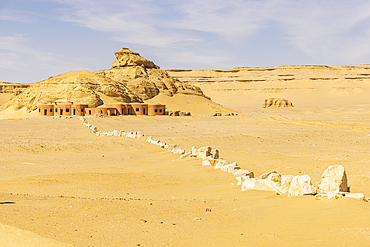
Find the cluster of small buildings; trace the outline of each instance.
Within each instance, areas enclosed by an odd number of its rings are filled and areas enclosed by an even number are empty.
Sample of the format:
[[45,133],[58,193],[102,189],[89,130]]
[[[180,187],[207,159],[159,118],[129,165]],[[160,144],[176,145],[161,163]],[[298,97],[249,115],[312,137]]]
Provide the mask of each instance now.
[[89,108],[87,104],[75,104],[71,102],[67,102],[59,103],[56,102],[51,104],[42,104],[38,106],[40,116],[92,116],[96,114],[102,114],[110,116],[129,115],[166,115],[166,106],[159,103],[152,104],[136,103],[110,103],[105,105],[105,107]]

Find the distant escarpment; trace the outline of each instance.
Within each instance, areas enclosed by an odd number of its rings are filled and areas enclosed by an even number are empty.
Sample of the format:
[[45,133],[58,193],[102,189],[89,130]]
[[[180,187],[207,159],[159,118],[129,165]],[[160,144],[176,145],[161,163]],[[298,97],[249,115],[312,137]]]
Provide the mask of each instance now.
[[202,96],[207,98],[199,87],[182,82],[169,76],[167,72],[159,69],[153,62],[142,57],[138,54],[126,48],[121,48],[119,52],[115,52],[116,58],[111,69],[97,72],[79,71],[74,71],[59,75],[40,82],[34,83],[20,94],[9,102],[5,107],[13,106],[14,111],[22,108],[26,108],[28,112],[36,110],[39,104],[45,104],[58,101],[67,101],[87,104],[91,107],[96,107],[105,103],[120,102],[124,103],[139,102],[150,99],[160,94],[172,96],[175,94],[186,94]]
[[198,85],[210,83],[252,83],[267,82],[271,83],[288,82],[296,83],[299,82],[333,82],[370,81],[370,65],[356,65],[334,66],[320,66],[310,65],[308,66],[289,66],[271,67],[259,68],[243,67],[231,69],[219,70],[169,70],[167,71],[169,75],[182,81]]
[[17,95],[24,91],[26,88],[30,86],[30,84],[15,83],[7,82],[0,82],[0,93],[7,93]]

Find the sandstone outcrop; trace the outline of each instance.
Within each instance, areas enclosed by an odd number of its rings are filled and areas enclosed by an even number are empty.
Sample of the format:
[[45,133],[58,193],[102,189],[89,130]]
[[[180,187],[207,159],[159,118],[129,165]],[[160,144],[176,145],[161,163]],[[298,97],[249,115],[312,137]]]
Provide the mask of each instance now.
[[139,96],[143,100],[147,100],[159,94],[163,94],[171,96],[178,93],[202,96],[205,96],[200,88],[178,80],[173,78],[165,71],[159,69],[159,66],[155,65],[153,62],[142,57],[137,53],[133,52],[126,48],[121,48],[119,52],[115,53],[117,58],[111,69],[99,71],[98,73],[113,80],[123,83],[133,92]]
[[68,73],[53,77],[43,81],[35,83],[9,102],[6,107],[13,106],[14,110],[17,110],[26,107],[28,112],[36,110],[39,104],[46,104],[57,101],[64,101],[87,104],[91,107],[96,107],[104,103],[101,96],[110,98],[116,102],[142,102],[142,100],[135,94],[131,91],[123,84],[92,72],[84,71],[73,71]]
[[140,56],[140,54],[132,51],[127,48],[122,48],[117,52],[115,53],[116,59],[113,63],[112,68],[128,67],[135,66],[141,66],[147,68],[154,68],[159,69],[160,67],[156,65],[151,61]]
[[284,99],[272,98],[268,98],[270,99],[265,99],[263,104],[263,108],[274,107],[293,107],[293,103],[288,100]]
[[322,179],[318,186],[319,188],[319,192],[322,193],[326,193],[345,192],[349,192],[349,187],[347,183],[347,176],[344,167],[340,165],[336,165],[334,166],[330,166],[326,169],[322,175]]

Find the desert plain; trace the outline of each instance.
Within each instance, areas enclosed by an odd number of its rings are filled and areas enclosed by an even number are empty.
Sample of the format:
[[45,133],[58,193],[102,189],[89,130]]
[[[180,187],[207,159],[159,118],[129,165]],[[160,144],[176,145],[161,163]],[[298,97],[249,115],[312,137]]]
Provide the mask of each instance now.
[[[0,240],[6,246],[309,246],[370,246],[370,204],[366,201],[347,198],[328,200],[317,200],[312,195],[289,197],[269,191],[242,191],[232,174],[203,165],[200,158],[180,159],[178,155],[139,139],[111,136],[98,136],[91,134],[78,117],[64,118],[44,117],[21,110],[12,112],[8,108],[0,113],[0,221],[1,225]],[[310,175],[313,184],[317,186],[325,169],[332,165],[342,165],[346,170],[351,191],[370,197],[370,159],[368,150],[370,146],[370,107],[368,70],[370,66],[314,67],[283,67],[260,69],[239,69],[220,71],[167,71],[171,76],[199,87],[212,101],[196,95],[176,94],[172,96],[158,95],[147,102],[163,102],[171,110],[191,111],[192,116],[119,116],[103,118],[86,117],[87,121],[103,131],[136,131],[166,143],[178,144],[187,151],[193,147],[210,146],[219,150],[221,158],[238,164],[242,169],[253,171],[256,176],[272,171],[287,175]],[[287,98],[295,107],[262,108],[265,98]],[[0,95],[2,105],[10,99],[9,95]],[[219,111],[222,116],[212,116]]]

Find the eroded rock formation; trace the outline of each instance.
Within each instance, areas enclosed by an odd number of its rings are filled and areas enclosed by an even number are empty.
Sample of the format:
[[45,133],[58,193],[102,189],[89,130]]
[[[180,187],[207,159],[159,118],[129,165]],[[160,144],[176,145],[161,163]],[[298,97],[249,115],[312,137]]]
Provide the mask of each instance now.
[[293,107],[293,103],[288,100],[284,99],[272,98],[268,98],[270,99],[265,99],[263,104],[263,108],[274,107]]
[[199,87],[191,85],[185,82],[182,82],[169,76],[167,72],[159,69],[159,66],[155,65],[153,62],[142,57],[137,53],[133,52],[126,48],[121,48],[119,52],[115,53],[117,58],[111,69],[99,71],[98,73],[113,80],[123,83],[133,92],[139,96],[143,100],[147,100],[159,94],[165,94],[171,96],[178,93],[194,95],[205,96]]
[[128,103],[133,102],[142,102],[154,97],[159,94],[165,94],[171,96],[178,93],[202,96],[207,98],[199,87],[184,83],[171,77],[151,61],[142,57],[138,54],[126,48],[122,48],[115,53],[116,57],[111,69],[107,70],[103,70],[96,73],[84,71],[74,71],[47,79],[33,84],[12,100],[5,107],[7,108],[11,106],[16,110],[26,107],[28,112],[36,110],[39,104],[46,104],[57,101],[66,101],[87,104],[91,107],[96,107],[105,103],[116,102]]
[[54,77],[35,83],[9,102],[6,107],[13,106],[14,110],[18,110],[26,106],[28,112],[30,112],[37,109],[39,104],[46,104],[57,101],[66,101],[87,104],[91,107],[96,107],[103,104],[102,96],[108,97],[118,102],[142,102],[141,98],[136,95],[132,92],[123,84],[92,72],[82,71],[74,71]]

